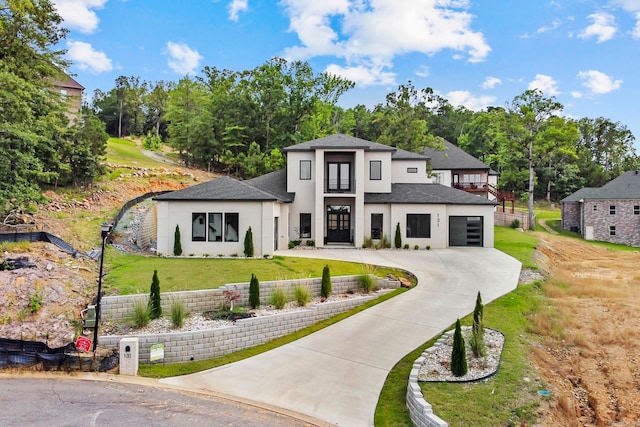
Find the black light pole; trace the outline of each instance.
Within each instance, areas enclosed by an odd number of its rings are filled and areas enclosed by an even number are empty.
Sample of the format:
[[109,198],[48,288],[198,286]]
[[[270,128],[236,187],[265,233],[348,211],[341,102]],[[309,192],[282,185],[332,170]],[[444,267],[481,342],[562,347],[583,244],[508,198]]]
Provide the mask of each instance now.
[[103,223],[101,226],[102,248],[100,258],[100,262],[98,284],[98,290],[96,306],[96,315],[94,331],[93,348],[93,352],[95,353],[98,341],[98,328],[100,320],[101,308],[101,293],[103,270],[105,244],[107,237],[113,228],[113,224]]

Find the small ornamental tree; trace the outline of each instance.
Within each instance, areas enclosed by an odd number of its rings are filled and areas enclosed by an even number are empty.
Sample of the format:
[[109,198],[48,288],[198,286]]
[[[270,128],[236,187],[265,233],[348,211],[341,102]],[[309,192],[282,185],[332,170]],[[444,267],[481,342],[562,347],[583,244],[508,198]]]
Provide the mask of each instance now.
[[470,341],[470,346],[472,351],[476,357],[484,356],[486,352],[484,341],[483,311],[483,306],[480,292],[478,292],[475,306],[473,316],[472,335]]
[[251,227],[249,227],[245,235],[244,244],[244,253],[245,257],[253,257],[254,255],[254,248],[252,231]]
[[332,291],[332,286],[330,274],[330,269],[328,265],[325,265],[323,269],[321,284],[321,298],[327,298],[331,295]]
[[457,319],[454,335],[453,342],[453,346],[451,358],[451,371],[453,375],[458,377],[463,376],[467,373],[468,370],[466,357],[465,342],[463,337],[462,337],[460,321],[461,320]]
[[150,295],[149,299],[148,306],[149,315],[150,319],[155,319],[159,318],[162,314],[161,302],[160,289],[160,283],[158,277],[157,270],[154,270],[150,291]]
[[256,276],[252,274],[250,282],[249,291],[249,304],[252,309],[257,309],[260,305],[260,297],[259,282]]
[[395,248],[400,249],[402,246],[402,240],[401,235],[400,224],[398,221],[395,233]]
[[180,230],[178,225],[177,224],[175,229],[174,236],[174,245],[173,252],[174,256],[178,256],[182,255],[182,251],[181,240]]

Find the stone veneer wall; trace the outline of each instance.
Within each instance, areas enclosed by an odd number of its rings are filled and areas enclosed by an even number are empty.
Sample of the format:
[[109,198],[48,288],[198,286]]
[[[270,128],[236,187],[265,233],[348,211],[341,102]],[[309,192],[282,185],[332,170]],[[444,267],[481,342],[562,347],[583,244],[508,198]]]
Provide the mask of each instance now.
[[[164,362],[171,363],[209,359],[261,344],[296,331],[370,301],[380,295],[368,295],[362,297],[313,305],[304,310],[238,320],[231,326],[208,330],[146,335],[136,335],[139,339],[139,363],[149,363],[150,344],[164,343]],[[172,301],[181,300],[188,312],[201,312],[219,309],[224,299],[222,293],[224,289],[237,289],[241,294],[240,306],[248,304],[248,283],[229,285],[213,290],[161,293],[163,310],[167,314]],[[103,320],[118,321],[124,320],[132,313],[134,303],[140,300],[147,301],[148,295],[110,296],[102,299]],[[261,301],[266,301],[272,290],[278,287],[289,289],[300,283],[308,287],[311,295],[319,295],[321,279],[310,279],[301,281],[295,280],[266,282],[260,283]],[[357,282],[358,276],[332,277],[333,293],[342,293],[360,288]],[[117,348],[123,336],[100,336],[99,345],[110,348]],[[378,287],[393,289],[400,286],[399,282],[378,278]]]
[[[584,212],[584,227],[593,226],[593,240],[602,241],[627,245],[632,246],[640,246],[640,215],[634,214],[634,206],[640,206],[640,199],[627,200],[617,199],[610,200],[585,200],[583,208]],[[610,226],[616,226],[616,235],[611,237],[610,233]],[[615,215],[610,215],[610,206],[615,206]]]
[[581,229],[580,217],[581,211],[580,213],[581,203],[579,202],[563,202],[561,210],[562,225],[562,229],[568,231],[575,227],[579,230]]

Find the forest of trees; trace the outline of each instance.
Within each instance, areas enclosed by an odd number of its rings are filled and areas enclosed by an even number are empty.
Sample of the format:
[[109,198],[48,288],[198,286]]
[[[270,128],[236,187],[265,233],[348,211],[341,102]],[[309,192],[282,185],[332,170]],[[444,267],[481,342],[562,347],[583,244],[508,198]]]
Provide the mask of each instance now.
[[500,172],[500,188],[515,191],[532,205],[534,199],[558,200],[584,186],[600,186],[627,170],[640,168],[640,161],[634,149],[634,136],[625,125],[603,117],[572,119],[562,115],[563,107],[556,99],[529,89],[507,104],[478,111],[453,106],[431,88],[417,88],[409,81],[387,95],[384,101],[370,108],[362,104],[349,109],[338,106],[340,97],[355,86],[353,82],[325,73],[315,73],[307,62],[274,58],[251,70],[235,71],[206,66],[197,77],[186,76],[178,81],[149,82],[137,76],[119,76],[111,89],[95,90],[90,105],[84,106],[81,124],[67,126],[62,100],[46,89],[47,82],[69,66],[55,47],[67,34],[49,0],[0,0],[0,110],[0,212],[41,201],[42,185],[83,185],[91,183],[103,172],[101,160],[106,150],[106,135],[134,137],[170,144],[187,166],[250,178],[285,166],[281,148],[338,132],[420,153],[425,146],[439,147],[445,138]]

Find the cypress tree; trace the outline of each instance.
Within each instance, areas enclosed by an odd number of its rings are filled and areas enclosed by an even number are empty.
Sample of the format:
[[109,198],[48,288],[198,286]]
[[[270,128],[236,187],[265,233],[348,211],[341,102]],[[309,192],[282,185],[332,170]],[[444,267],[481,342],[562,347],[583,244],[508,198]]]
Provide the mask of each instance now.
[[259,282],[256,276],[252,273],[251,277],[249,289],[249,304],[252,309],[257,309],[260,305],[260,297]]
[[330,270],[328,265],[325,265],[323,269],[321,285],[321,297],[323,298],[327,298],[331,295],[332,291],[332,286],[330,274]]
[[453,342],[453,346],[451,358],[451,371],[456,377],[464,376],[468,370],[466,357],[465,342],[463,337],[462,337],[460,321],[461,320],[457,319],[454,335]]
[[402,245],[402,240],[401,235],[400,224],[398,221],[395,233],[395,248],[399,249]]
[[473,315],[473,332],[479,336],[482,336],[484,332],[483,321],[483,306],[480,291],[478,291],[476,302]]
[[181,239],[180,230],[178,225],[176,225],[174,236],[174,247],[173,252],[174,256],[179,256],[182,254]]
[[148,307],[149,315],[150,319],[156,319],[160,317],[162,313],[161,303],[160,288],[160,284],[157,272],[157,270],[154,270],[150,292]]
[[245,235],[244,244],[244,253],[245,257],[253,257],[254,255],[254,248],[252,231],[251,227],[249,227]]

